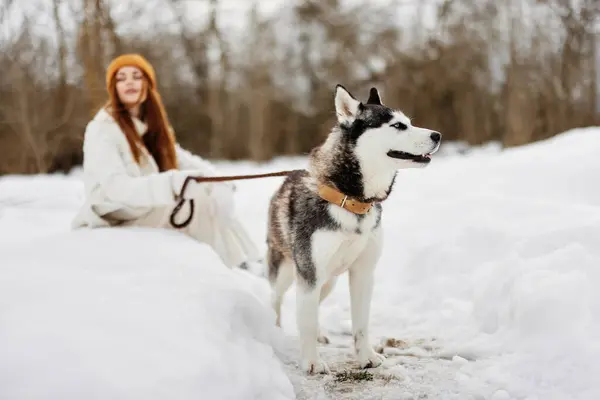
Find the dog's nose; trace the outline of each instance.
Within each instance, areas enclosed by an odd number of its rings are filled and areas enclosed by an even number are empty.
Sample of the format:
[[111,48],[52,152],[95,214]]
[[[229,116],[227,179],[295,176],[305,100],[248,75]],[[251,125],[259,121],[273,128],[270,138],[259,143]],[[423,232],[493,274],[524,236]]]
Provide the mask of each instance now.
[[438,132],[432,132],[430,136],[433,141],[437,143],[438,142],[441,140],[441,134]]

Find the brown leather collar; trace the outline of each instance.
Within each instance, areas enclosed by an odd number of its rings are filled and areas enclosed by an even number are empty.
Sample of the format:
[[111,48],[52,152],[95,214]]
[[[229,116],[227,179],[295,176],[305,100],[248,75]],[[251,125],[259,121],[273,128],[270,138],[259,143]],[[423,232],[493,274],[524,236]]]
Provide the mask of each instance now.
[[343,208],[356,214],[367,214],[371,209],[374,203],[369,203],[361,202],[355,199],[350,198],[345,194],[330,186],[323,184],[318,184],[318,192],[321,198],[331,203],[339,206]]

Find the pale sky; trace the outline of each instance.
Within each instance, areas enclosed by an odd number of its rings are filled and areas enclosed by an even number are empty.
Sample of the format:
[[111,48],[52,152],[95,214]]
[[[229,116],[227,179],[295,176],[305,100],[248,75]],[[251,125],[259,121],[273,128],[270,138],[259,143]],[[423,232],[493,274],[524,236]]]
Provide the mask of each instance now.
[[[176,28],[170,8],[166,0],[109,0],[112,5],[112,13],[120,30],[130,30],[140,32],[147,31],[149,27],[156,29],[157,22],[161,24],[161,29]],[[54,30],[52,14],[52,0],[13,0],[12,12],[8,16],[7,20],[0,24],[0,40],[3,40],[20,28],[24,14],[35,20],[34,32],[41,35],[54,35]],[[255,2],[262,15],[271,15],[290,3],[283,0],[219,0],[219,25],[224,29],[242,28],[249,10]],[[359,5],[363,3],[375,3],[389,6],[390,14],[397,13],[399,25],[414,18],[414,12],[418,3],[425,4],[429,11],[426,15],[426,22],[432,23],[433,19],[432,8],[427,6],[434,4],[440,0],[343,0],[342,3],[348,5]],[[209,9],[209,0],[179,0],[186,8],[186,20],[188,27],[193,29],[194,25],[200,26],[205,24]],[[62,0],[61,13],[62,20],[68,32],[73,33],[76,26],[72,9],[79,10],[81,6],[82,0]],[[136,8],[142,11],[141,17],[130,20],[138,13],[132,13]],[[0,10],[4,4],[8,0],[0,0]]]

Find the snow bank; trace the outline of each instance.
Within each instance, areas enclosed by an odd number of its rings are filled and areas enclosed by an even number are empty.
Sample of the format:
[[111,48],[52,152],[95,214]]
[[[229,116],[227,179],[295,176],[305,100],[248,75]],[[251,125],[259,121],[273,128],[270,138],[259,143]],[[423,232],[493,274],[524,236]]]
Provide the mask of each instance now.
[[[0,246],[2,257],[0,269],[0,399],[163,399],[167,398],[188,399],[206,398],[223,399],[294,399],[293,389],[274,351],[279,341],[274,325],[274,316],[265,302],[264,288],[245,273],[228,271],[208,248],[175,232],[162,232],[139,229],[56,232],[53,236]],[[0,244],[8,232],[2,229]],[[8,223],[0,219],[3,228]]]

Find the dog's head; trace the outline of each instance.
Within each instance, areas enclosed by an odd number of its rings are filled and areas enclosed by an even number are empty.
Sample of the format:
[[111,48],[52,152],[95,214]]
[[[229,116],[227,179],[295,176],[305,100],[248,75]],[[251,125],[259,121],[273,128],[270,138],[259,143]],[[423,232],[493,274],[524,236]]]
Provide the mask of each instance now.
[[431,130],[413,126],[408,118],[401,111],[395,110],[382,104],[377,88],[371,88],[369,97],[366,103],[359,101],[341,85],[336,85],[335,108],[339,127],[342,133],[354,146],[354,152],[363,163],[374,164],[389,168],[414,168],[427,166],[431,159],[431,155],[438,150],[441,142],[441,133]]

